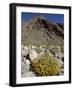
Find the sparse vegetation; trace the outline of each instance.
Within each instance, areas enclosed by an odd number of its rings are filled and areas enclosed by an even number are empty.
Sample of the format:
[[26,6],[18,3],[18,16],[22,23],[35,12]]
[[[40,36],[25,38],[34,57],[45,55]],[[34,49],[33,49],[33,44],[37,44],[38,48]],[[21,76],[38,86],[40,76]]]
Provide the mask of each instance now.
[[61,68],[58,63],[56,59],[51,56],[47,53],[43,54],[32,61],[32,66],[35,73],[36,71],[36,75],[40,76],[44,76],[55,75],[59,73]]

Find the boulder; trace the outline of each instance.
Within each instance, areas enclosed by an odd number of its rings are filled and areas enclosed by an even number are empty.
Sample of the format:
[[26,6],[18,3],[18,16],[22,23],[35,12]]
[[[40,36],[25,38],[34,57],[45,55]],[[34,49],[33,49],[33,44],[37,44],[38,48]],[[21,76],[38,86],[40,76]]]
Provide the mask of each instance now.
[[38,53],[33,49],[32,48],[29,52],[29,57],[31,61],[35,59],[38,55]]
[[28,59],[24,58],[23,58],[21,63],[21,67],[22,73],[28,72],[30,68],[30,61]]
[[21,52],[22,56],[26,56],[25,57],[29,54],[29,51],[25,50],[22,50]]
[[64,63],[62,60],[56,58],[56,60],[57,60],[60,67],[63,67]]

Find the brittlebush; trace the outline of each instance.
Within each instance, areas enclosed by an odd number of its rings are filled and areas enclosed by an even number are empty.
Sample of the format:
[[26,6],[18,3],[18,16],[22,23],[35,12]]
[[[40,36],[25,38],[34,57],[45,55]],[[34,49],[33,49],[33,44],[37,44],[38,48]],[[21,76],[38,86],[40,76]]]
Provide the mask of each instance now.
[[40,56],[33,60],[31,66],[32,64],[33,69],[36,74],[36,75],[41,76],[50,76],[53,75],[51,76],[59,74],[61,67],[60,67],[58,62],[55,58],[51,56],[47,53],[41,55]]

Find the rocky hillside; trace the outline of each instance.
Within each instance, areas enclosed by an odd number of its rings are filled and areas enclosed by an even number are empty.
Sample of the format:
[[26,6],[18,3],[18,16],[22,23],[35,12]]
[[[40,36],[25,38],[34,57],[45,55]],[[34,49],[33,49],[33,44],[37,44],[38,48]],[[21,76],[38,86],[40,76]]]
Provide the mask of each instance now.
[[64,75],[64,56],[60,49],[60,47],[56,47],[50,48],[46,49],[48,48],[38,47],[34,46],[30,47],[22,45],[21,50],[21,57],[22,55],[21,64],[21,77],[29,77],[44,76],[53,76]]
[[54,45],[63,46],[64,40],[64,28],[63,24],[58,23],[60,24],[58,24],[51,22],[47,20],[42,16],[35,16],[37,17],[33,17],[28,21],[26,23],[22,22],[22,30],[21,35],[22,33],[21,37],[22,35],[21,40],[22,38],[22,44],[27,46],[31,45],[35,45],[38,46],[43,45],[47,46]]

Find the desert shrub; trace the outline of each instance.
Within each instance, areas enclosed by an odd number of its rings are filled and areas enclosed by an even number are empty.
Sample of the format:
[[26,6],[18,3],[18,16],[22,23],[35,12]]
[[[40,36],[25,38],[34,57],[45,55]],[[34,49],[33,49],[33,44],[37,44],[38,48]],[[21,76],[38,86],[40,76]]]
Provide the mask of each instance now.
[[60,67],[57,60],[53,57],[51,56],[47,53],[43,54],[38,57],[32,61],[32,65],[33,69],[36,74],[36,75],[41,76],[48,76],[53,75],[51,76],[58,74],[59,74],[61,68]]

